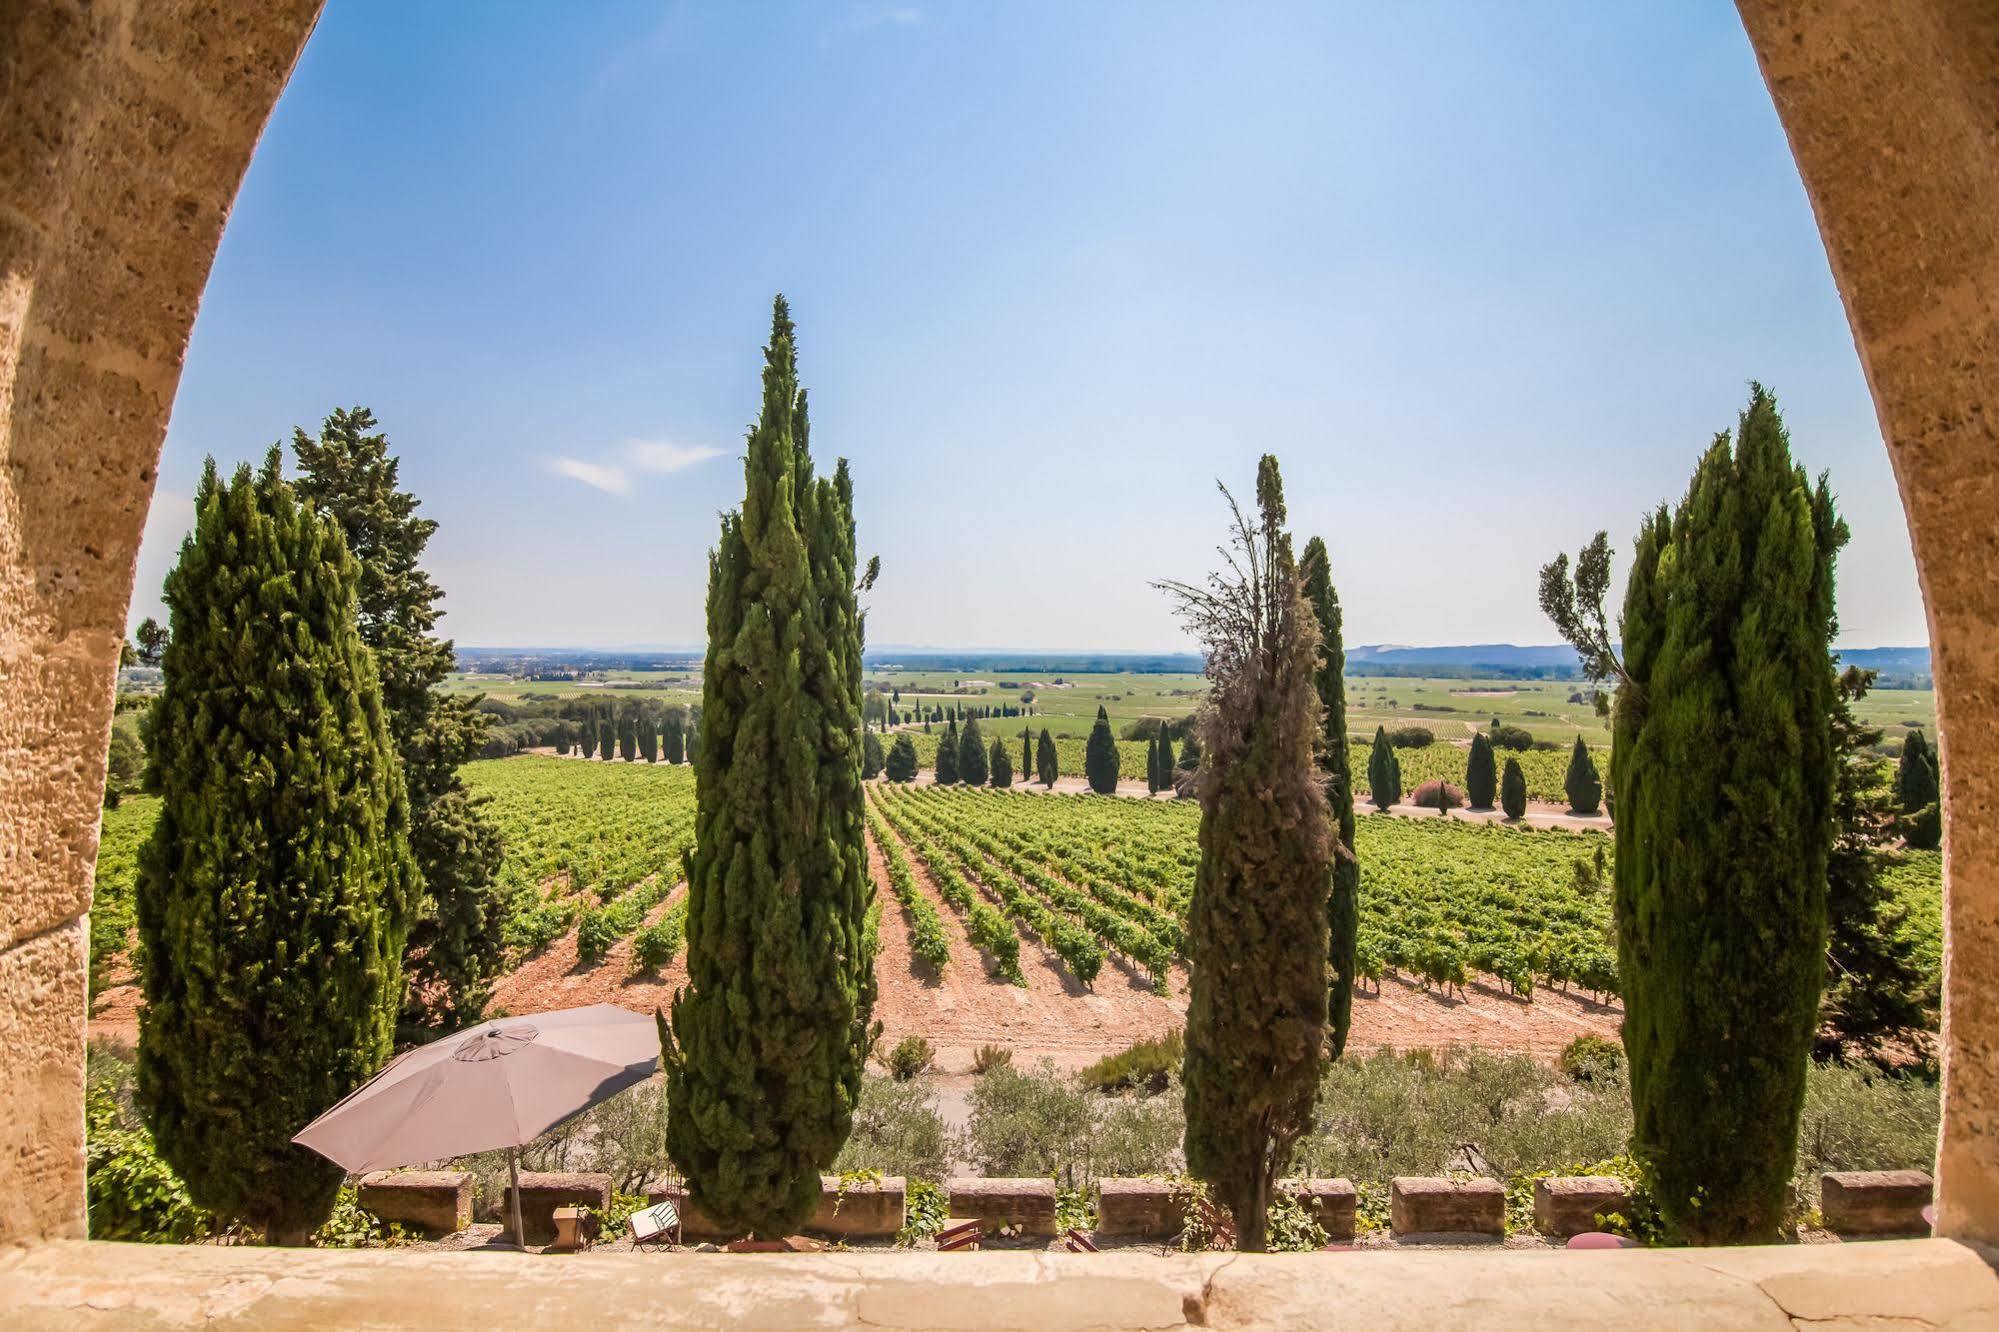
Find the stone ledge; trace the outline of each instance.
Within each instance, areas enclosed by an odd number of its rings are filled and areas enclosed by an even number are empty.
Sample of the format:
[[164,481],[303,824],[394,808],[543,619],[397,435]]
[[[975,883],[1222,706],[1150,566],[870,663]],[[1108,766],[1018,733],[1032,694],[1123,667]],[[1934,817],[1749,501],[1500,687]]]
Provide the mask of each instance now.
[[457,1233],[472,1224],[473,1175],[464,1171],[386,1171],[368,1174],[358,1182],[358,1201],[362,1207],[391,1222],[397,1222],[418,1228],[433,1236]]
[[1013,1226],[1025,1235],[1051,1237],[1057,1233],[1057,1191],[1053,1178],[996,1178],[953,1176],[945,1181],[950,1215],[957,1218],[978,1218],[989,1235],[1002,1227]]
[[1999,1323],[1999,1278],[1971,1249],[1946,1240],[1892,1240],[1875,1243],[1695,1251],[1388,1251],[1318,1255],[1169,1255],[990,1252],[975,1254],[664,1255],[599,1251],[559,1258],[498,1252],[339,1251],[59,1242],[0,1251],[0,1303],[11,1327],[28,1332],[194,1326],[208,1320],[268,1330],[338,1326],[415,1327],[482,1332],[523,1321],[597,1329],[840,1326],[864,1323],[885,1328],[1035,1327],[1039,1329],[1318,1326],[1336,1309],[1342,1322],[1371,1329],[1576,1329],[1631,1325],[1636,1310],[1648,1325],[1792,1330],[1792,1319],[1973,1327]]
[[[845,1239],[869,1239],[894,1238],[906,1222],[906,1179],[897,1175],[875,1182],[855,1182],[841,1195],[839,1176],[821,1175],[821,1201],[802,1229],[805,1233]],[[689,1241],[726,1241],[742,1237],[716,1222],[689,1197],[684,1183],[648,1190],[648,1202],[672,1201],[681,1217],[684,1238]]]
[[1828,1229],[1841,1236],[1926,1235],[1931,1227],[1921,1212],[1931,1202],[1934,1191],[1930,1175],[1918,1170],[1827,1172],[1821,1180],[1821,1211]]
[[[520,1172],[522,1221],[527,1244],[536,1245],[551,1243],[555,1237],[554,1211],[561,1206],[584,1206],[603,1212],[609,1208],[613,1181],[607,1173],[524,1172]],[[500,1215],[503,1224],[511,1226],[512,1208],[512,1187],[509,1183],[501,1192]]]
[[1566,1239],[1580,1233],[1601,1229],[1596,1217],[1628,1212],[1631,1194],[1623,1181],[1611,1176],[1552,1176],[1536,1181],[1534,1192],[1535,1227],[1542,1234]]
[[1496,1238],[1504,1234],[1505,1188],[1498,1180],[1482,1178],[1456,1180],[1444,1178],[1396,1177],[1391,1182],[1391,1231],[1398,1239],[1411,1236],[1480,1235]]

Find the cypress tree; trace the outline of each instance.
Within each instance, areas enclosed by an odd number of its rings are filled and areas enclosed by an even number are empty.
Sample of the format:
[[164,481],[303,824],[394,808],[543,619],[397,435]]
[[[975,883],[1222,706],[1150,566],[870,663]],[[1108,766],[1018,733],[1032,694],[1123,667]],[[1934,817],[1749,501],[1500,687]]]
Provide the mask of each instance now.
[[660,1025],[669,1101],[668,1148],[702,1210],[726,1229],[776,1238],[790,1234],[819,1204],[821,1171],[831,1166],[850,1132],[866,1054],[880,1028],[873,1023],[875,942],[864,833],[861,721],[863,624],[856,597],[870,578],[857,579],[851,477],[843,460],[830,480],[813,475],[806,394],[798,387],[793,326],[780,296],[764,361],[762,415],[746,441],[744,505],[724,518],[709,569],[706,658],[696,744],[696,844],[687,857],[687,984]]
[[1329,1054],[1340,1059],[1351,1029],[1353,987],[1357,969],[1359,865],[1355,845],[1356,828],[1344,691],[1343,612],[1330,578],[1329,555],[1323,540],[1315,536],[1307,542],[1301,567],[1306,597],[1313,607],[1319,633],[1313,681],[1322,711],[1316,755],[1335,832],[1331,884],[1328,898]]
[[879,737],[874,732],[867,732],[863,739],[862,775],[864,780],[872,779],[881,773],[884,765],[884,755]]
[[1232,568],[1248,572],[1211,578],[1207,589],[1165,584],[1204,643],[1212,688],[1199,716],[1209,764],[1201,793],[1200,858],[1187,918],[1191,984],[1185,1042],[1186,1161],[1233,1213],[1242,1249],[1263,1250],[1274,1187],[1313,1116],[1327,1022],[1328,909],[1335,834],[1315,756],[1320,741],[1321,705],[1314,678],[1322,632],[1293,559],[1276,460],[1266,454],[1258,470],[1256,526],[1238,517]]
[[603,716],[598,723],[598,748],[601,759],[607,762],[612,759],[616,745],[616,729],[610,716]]
[[620,757],[627,763],[637,761],[637,726],[636,719],[628,715],[619,720],[617,725]]
[[956,722],[947,722],[947,728],[938,743],[935,764],[935,782],[939,785],[955,784],[959,781],[958,764],[959,747]]
[[640,756],[649,764],[657,762],[659,734],[653,721],[648,717],[643,717],[638,720],[637,742]]
[[1197,731],[1189,731],[1181,747],[1178,763],[1180,771],[1194,772],[1199,769],[1201,761],[1201,753]]
[[990,774],[989,754],[980,731],[978,719],[974,717],[967,720],[960,738],[958,750],[958,776],[965,784],[984,787]]
[[291,1135],[374,1073],[390,1053],[402,991],[401,959],[419,887],[409,847],[409,805],[373,655],[363,643],[354,618],[359,571],[336,524],[319,517],[284,480],[275,448],[259,472],[243,467],[224,485],[210,459],[196,492],[196,524],[164,586],[173,631],[164,658],[165,690],[154,707],[150,759],[161,802],[157,824],[141,855],[135,914],[144,957],[137,1093],[160,1151],[202,1207],[261,1226],[273,1242],[298,1243],[331,1213],[341,1169],[291,1141]]
[[1172,739],[1163,726],[1158,737],[1160,751],[1160,790],[1169,790],[1173,788],[1176,757]]
[[1022,735],[1022,744],[1020,774],[1023,781],[1030,781],[1034,779],[1036,772],[1034,761],[1030,728],[1024,725]]
[[996,737],[992,744],[989,758],[990,776],[990,785],[995,788],[1006,789],[1011,787],[1013,780],[1013,773],[1007,745]]
[[890,782],[905,783],[913,780],[919,768],[918,756],[909,733],[898,734],[889,751],[884,764],[884,773]]
[[1120,773],[1121,759],[1105,708],[1100,704],[1095,722],[1086,744],[1085,757],[1085,774],[1092,791],[1099,794],[1115,794]]
[[1473,735],[1466,779],[1466,788],[1469,805],[1472,809],[1488,810],[1493,808],[1497,785],[1497,775],[1495,754],[1489,738],[1483,731]]
[[1059,775],[1058,752],[1049,731],[1045,726],[1039,733],[1036,751],[1036,776],[1046,788],[1052,789]]
[[497,830],[484,819],[458,772],[463,763],[480,755],[489,722],[475,697],[445,692],[442,684],[455,666],[454,644],[436,633],[443,596],[420,563],[437,523],[418,516],[418,498],[399,487],[399,462],[370,410],[358,407],[327,415],[316,438],[296,429],[292,446],[300,470],[295,492],[339,525],[357,568],[357,623],[363,642],[375,654],[382,695],[405,778],[410,811],[410,848],[420,876],[421,896],[407,936],[399,1043],[425,1041],[480,1020],[504,956],[507,903],[496,882],[503,851]]
[[1578,733],[1565,777],[1565,790],[1572,814],[1594,815],[1599,812],[1602,796],[1602,783],[1589,750]]
[[687,758],[686,741],[686,722],[678,715],[668,715],[662,739],[664,756],[668,763],[681,764]]
[[1612,785],[1616,792],[1616,910],[1636,1153],[1648,1169],[1669,1238],[1700,1244],[1774,1242],[1779,1236],[1793,1171],[1807,1060],[1817,1023],[1827,934],[1827,876],[1833,829],[1834,557],[1847,537],[1824,476],[1815,487],[1794,461],[1774,399],[1757,384],[1732,442],[1725,431],[1702,458],[1681,503],[1649,517],[1639,531],[1621,622],[1624,663],[1613,714]]
[[596,750],[597,728],[593,719],[586,717],[579,725],[578,751],[583,759],[590,759]]
[[1399,761],[1383,727],[1378,726],[1369,761],[1370,802],[1379,810],[1387,810],[1399,801],[1402,792]]
[[1149,794],[1155,794],[1161,789],[1160,776],[1160,758],[1158,742],[1158,734],[1155,730],[1149,737],[1147,756],[1147,788]]
[[1905,817],[1904,830],[1907,844],[1914,849],[1934,850],[1941,845],[1940,793],[1940,764],[1921,730],[1911,730],[1906,737],[1898,763],[1895,785],[1896,798]]
[[1508,820],[1520,820],[1526,812],[1527,792],[1524,774],[1516,758],[1509,757],[1506,761],[1501,782],[1500,798],[1502,811]]

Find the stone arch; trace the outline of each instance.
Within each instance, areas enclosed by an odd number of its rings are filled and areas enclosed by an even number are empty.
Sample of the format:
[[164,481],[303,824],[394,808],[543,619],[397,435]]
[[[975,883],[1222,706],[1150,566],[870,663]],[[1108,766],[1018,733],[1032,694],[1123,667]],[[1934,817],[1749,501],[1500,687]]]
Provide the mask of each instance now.
[[[0,1243],[83,1234],[82,1098],[88,907],[116,667],[144,519],[188,336],[224,223],[260,132],[316,19],[321,0],[95,0],[0,0],[0,486],[0,1011]],[[1935,648],[1950,837],[1946,852],[1945,1118],[1939,1165],[1943,1233],[1999,1243],[1999,1074],[1993,1060],[1999,989],[1999,482],[1999,80],[1999,13],[1973,0],[1741,0],[1742,13],[1810,193],[1879,412],[1910,522]]]

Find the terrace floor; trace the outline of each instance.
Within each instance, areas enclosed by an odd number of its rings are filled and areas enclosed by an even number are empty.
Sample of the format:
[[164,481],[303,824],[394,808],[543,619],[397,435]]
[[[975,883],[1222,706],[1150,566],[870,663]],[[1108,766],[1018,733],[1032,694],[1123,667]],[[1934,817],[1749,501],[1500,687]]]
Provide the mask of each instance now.
[[0,1251],[0,1304],[10,1328],[81,1332],[100,1327],[415,1327],[488,1331],[496,1327],[804,1327],[1112,1329],[1337,1326],[1362,1328],[1549,1329],[1657,1326],[1713,1329],[1884,1328],[1999,1328],[1999,1278],[1978,1253],[1953,1241],[1928,1239],[1828,1246],[1597,1252],[1417,1251],[1307,1255],[909,1254],[730,1255],[599,1253],[556,1257],[510,1254],[148,1246],[64,1241]]

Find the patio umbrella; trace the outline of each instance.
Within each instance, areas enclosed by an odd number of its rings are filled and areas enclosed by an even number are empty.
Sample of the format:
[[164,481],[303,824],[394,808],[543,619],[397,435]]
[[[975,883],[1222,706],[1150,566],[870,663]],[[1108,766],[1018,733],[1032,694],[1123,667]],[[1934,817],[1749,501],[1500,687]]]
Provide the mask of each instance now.
[[293,1139],[355,1174],[505,1148],[509,1153],[514,1241],[523,1243],[517,1149],[571,1118],[653,1075],[661,1055],[654,1017],[603,1004],[533,1015],[496,1019],[408,1051],[296,1135]]

